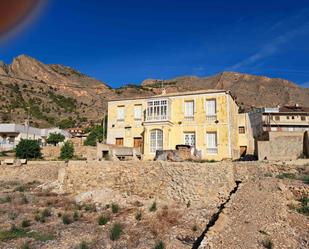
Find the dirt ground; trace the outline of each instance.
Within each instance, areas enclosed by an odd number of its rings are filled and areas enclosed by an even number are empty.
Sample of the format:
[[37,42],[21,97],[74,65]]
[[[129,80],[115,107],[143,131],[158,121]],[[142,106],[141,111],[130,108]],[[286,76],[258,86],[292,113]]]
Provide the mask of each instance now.
[[[201,236],[202,243],[196,248],[309,248],[309,221],[308,217],[309,171],[309,164],[298,165],[271,164],[258,167],[244,163],[235,165],[240,183],[236,192],[232,194],[223,209],[218,212],[218,206],[210,205],[197,209],[188,203],[168,202],[152,199],[144,199],[137,196],[120,203],[115,203],[112,198],[108,203],[94,204],[90,202],[76,203],[74,195],[56,194],[43,188],[45,177],[38,177],[38,180],[16,176],[20,171],[13,169],[15,177],[0,178],[0,248],[41,248],[45,249],[58,248],[102,248],[119,249],[124,248],[153,249],[188,249],[192,247],[197,238]],[[201,235],[209,222],[216,213],[218,218],[206,233],[205,237]]]

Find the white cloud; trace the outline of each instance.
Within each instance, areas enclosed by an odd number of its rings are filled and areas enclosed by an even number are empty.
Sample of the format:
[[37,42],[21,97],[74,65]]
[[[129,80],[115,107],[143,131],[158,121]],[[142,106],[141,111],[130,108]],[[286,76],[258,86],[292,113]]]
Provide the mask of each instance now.
[[237,63],[228,69],[231,70],[235,70],[239,69],[243,67],[252,65],[258,62],[263,59],[268,57],[276,53],[280,48],[280,46],[288,42],[297,36],[307,33],[309,30],[309,23],[305,23],[305,24],[295,29],[285,33],[272,40],[267,44],[261,48],[258,52],[247,58]]

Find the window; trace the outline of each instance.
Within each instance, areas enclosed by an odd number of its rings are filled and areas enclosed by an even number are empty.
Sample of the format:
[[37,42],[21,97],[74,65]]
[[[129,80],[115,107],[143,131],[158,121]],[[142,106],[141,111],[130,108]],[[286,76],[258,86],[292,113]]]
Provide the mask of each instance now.
[[156,100],[152,101],[148,101],[147,104],[146,116],[146,120],[151,121],[164,120],[168,119],[168,105],[167,100]]
[[305,116],[301,116],[301,121],[305,121],[306,119],[306,117]]
[[134,119],[137,120],[141,120],[142,118],[142,105],[135,105],[134,108]]
[[216,114],[216,100],[214,99],[208,99],[210,100],[206,100],[206,117],[208,121],[213,121],[217,119]]
[[239,134],[245,134],[245,127],[244,126],[240,126],[239,129]]
[[289,116],[286,117],[289,121],[290,117]]
[[206,135],[207,149],[207,153],[210,154],[217,154],[217,133],[215,132],[207,132]]
[[163,148],[163,131],[158,129],[154,130],[153,129],[150,133],[150,151],[151,153],[155,153],[158,150],[162,150]]
[[185,117],[189,117],[190,118],[194,117],[194,101],[185,101]]
[[193,133],[184,133],[184,144],[192,146],[195,146],[195,133],[191,132]]
[[293,121],[294,120],[294,116],[292,116]]
[[117,109],[117,119],[118,121],[122,121],[124,120],[125,112],[125,107],[123,106],[118,106]]
[[275,116],[275,120],[278,121],[280,121],[280,116]]

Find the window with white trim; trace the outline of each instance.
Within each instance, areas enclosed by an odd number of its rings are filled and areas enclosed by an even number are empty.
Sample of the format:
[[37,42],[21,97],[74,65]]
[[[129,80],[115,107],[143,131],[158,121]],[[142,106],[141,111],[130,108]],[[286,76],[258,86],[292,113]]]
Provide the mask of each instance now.
[[167,120],[168,118],[168,101],[166,100],[152,100],[147,102],[146,119],[146,120],[150,121]]
[[134,108],[134,119],[137,120],[141,120],[142,118],[142,105],[135,105]]
[[195,133],[193,132],[187,132],[185,133],[184,134],[184,144],[192,146],[195,146]]
[[117,120],[119,121],[123,121],[125,117],[125,106],[118,106],[117,109]]
[[155,153],[158,150],[162,150],[163,148],[163,131],[158,129],[150,131],[150,151],[151,153]]
[[216,115],[217,109],[216,103],[216,99],[207,99],[206,102],[206,117],[208,121],[212,121],[217,119]]
[[206,135],[207,149],[207,153],[210,154],[217,154],[218,150],[217,145],[217,132],[207,132]]
[[185,101],[185,117],[193,117],[194,115],[194,101]]

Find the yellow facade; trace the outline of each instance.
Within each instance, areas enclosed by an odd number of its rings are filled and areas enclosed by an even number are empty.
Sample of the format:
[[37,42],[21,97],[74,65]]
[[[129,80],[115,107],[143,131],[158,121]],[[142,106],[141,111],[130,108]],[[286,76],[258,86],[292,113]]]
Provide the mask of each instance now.
[[[165,150],[174,149],[179,144],[189,144],[194,145],[196,149],[200,151],[201,157],[208,160],[219,160],[239,157],[238,134],[238,107],[229,93],[225,91],[199,91],[197,92],[189,92],[178,94],[171,94],[159,95],[147,98],[127,99],[110,101],[108,104],[108,122],[107,143],[122,145],[128,147],[133,147],[139,144],[138,141],[142,141],[141,148],[142,153],[145,160],[153,159],[157,148]],[[211,115],[208,114],[211,108]]]

